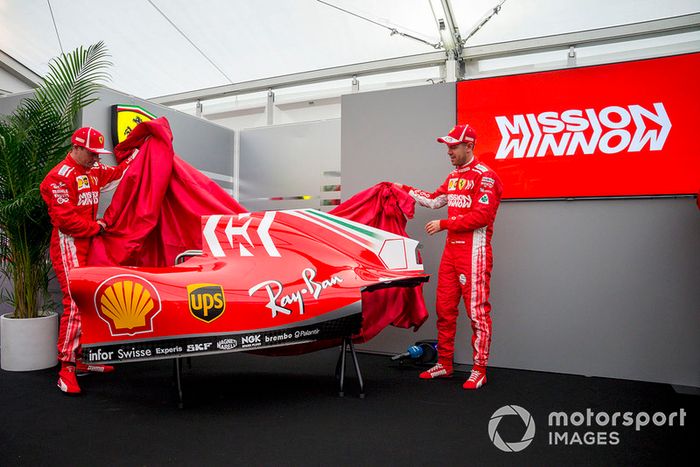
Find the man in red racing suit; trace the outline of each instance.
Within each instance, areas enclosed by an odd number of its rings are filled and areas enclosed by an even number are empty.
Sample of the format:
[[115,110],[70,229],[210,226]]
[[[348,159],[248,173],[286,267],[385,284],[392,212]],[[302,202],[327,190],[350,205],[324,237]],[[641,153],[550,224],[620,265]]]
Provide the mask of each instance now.
[[422,379],[429,379],[452,376],[453,371],[454,343],[460,296],[464,299],[472,329],[473,367],[469,378],[464,384],[464,389],[477,389],[486,383],[486,368],[490,349],[492,327],[490,315],[489,286],[493,261],[491,243],[494,222],[502,192],[502,184],[496,173],[478,160],[472,153],[477,134],[470,125],[456,125],[448,135],[436,140],[447,145],[447,152],[455,168],[436,192],[430,193],[405,185],[399,185],[423,206],[434,209],[448,205],[447,219],[430,221],[426,226],[427,233],[432,235],[442,230],[447,230],[447,238],[438,273],[437,298],[438,364],[419,375]]
[[41,195],[47,205],[53,228],[49,254],[64,297],[62,301],[64,310],[61,316],[58,343],[58,359],[61,363],[58,385],[62,391],[71,394],[81,393],[75,375],[76,371],[110,372],[113,368],[106,365],[86,365],[78,360],[80,348],[81,320],[80,312],[71,298],[68,286],[68,274],[71,269],[85,264],[92,237],[102,232],[107,226],[97,215],[100,192],[115,188],[133,157],[129,158],[116,167],[105,166],[99,162],[99,155],[111,152],[104,150],[104,137],[98,130],[85,127],[77,130],[72,137],[73,147],[64,160],[50,171],[40,185]]

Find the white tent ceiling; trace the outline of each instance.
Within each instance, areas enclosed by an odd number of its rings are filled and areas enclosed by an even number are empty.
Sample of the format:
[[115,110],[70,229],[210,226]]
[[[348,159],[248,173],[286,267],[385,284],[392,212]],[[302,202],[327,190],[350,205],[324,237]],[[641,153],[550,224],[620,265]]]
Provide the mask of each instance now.
[[[39,75],[46,73],[48,61],[59,53],[103,40],[109,48],[113,62],[111,87],[136,96],[147,98],[275,76],[436,51],[422,42],[397,35],[382,27],[314,0],[0,0],[0,49]],[[700,12],[700,0],[507,0],[499,14],[468,41],[467,45],[485,44],[637,22]],[[325,0],[339,7],[433,43],[441,41],[429,0]],[[497,4],[498,0],[451,0],[459,31],[464,36],[487,11]]]

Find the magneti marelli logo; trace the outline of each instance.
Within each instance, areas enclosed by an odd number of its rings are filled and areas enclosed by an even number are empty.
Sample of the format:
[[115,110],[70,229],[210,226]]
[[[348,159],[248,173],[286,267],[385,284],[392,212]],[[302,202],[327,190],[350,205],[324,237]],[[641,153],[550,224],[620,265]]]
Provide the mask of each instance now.
[[[500,408],[493,413],[489,422],[488,429],[489,437],[493,444],[499,449],[505,452],[518,452],[523,450],[529,446],[534,438],[535,434],[535,421],[527,410],[517,405],[508,405]],[[503,417],[508,416],[519,416],[526,427],[521,440],[513,442],[507,442],[503,440],[498,432],[498,427]]]

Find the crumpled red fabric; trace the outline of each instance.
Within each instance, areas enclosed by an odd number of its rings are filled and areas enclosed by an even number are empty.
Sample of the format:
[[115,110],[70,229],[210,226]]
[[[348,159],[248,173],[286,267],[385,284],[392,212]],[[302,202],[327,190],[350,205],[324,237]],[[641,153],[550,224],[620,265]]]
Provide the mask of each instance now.
[[120,183],[103,218],[110,227],[104,234],[94,237],[87,264],[92,266],[107,265],[158,267],[172,266],[177,255],[186,250],[202,248],[201,225],[201,216],[215,214],[234,214],[248,211],[217,184],[175,155],[172,143],[173,135],[167,120],[163,117],[136,126],[127,139],[115,147],[114,152],[118,162],[132,155],[135,149],[139,151]]
[[[415,210],[415,201],[410,195],[389,182],[382,182],[353,196],[329,212],[341,217],[404,236],[408,236],[405,230],[408,219],[413,218]],[[354,342],[365,342],[371,339],[390,324],[397,327],[418,329],[429,316],[425,304],[421,285],[414,287],[395,287],[362,293],[362,303],[364,320],[361,334],[353,338]]]
[[[103,218],[110,229],[101,235],[94,236],[87,264],[91,266],[114,265],[148,267],[164,267],[173,265],[178,254],[191,249],[202,249],[201,216],[217,214],[234,214],[248,211],[217,184],[178,157],[174,152],[172,144],[173,135],[167,119],[163,117],[137,125],[127,139],[115,147],[114,152],[118,162],[139,151],[122,179]],[[417,329],[427,317],[421,286],[413,288],[399,287],[363,292],[363,324],[361,332],[352,338],[356,342],[366,342],[390,324],[406,328],[413,327]],[[361,192],[336,207],[331,213],[342,217],[406,236],[405,228],[407,219],[414,215],[414,201],[410,196],[390,183],[384,182]],[[296,346],[292,353],[302,353],[332,346],[337,342],[323,341]]]

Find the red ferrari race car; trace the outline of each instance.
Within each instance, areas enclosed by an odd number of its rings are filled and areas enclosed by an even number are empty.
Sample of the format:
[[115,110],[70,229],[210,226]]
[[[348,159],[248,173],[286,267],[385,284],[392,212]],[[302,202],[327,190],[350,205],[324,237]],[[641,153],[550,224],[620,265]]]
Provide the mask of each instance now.
[[261,349],[299,344],[351,335],[360,329],[362,317],[362,292],[376,288],[417,285],[428,280],[416,253],[417,241],[312,209],[202,216],[202,252],[180,264],[164,268],[120,267],[80,267],[70,272],[70,293],[81,310],[83,359],[86,363],[111,363]]

